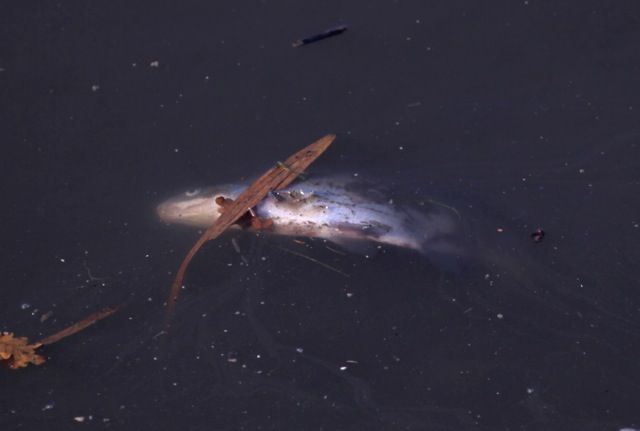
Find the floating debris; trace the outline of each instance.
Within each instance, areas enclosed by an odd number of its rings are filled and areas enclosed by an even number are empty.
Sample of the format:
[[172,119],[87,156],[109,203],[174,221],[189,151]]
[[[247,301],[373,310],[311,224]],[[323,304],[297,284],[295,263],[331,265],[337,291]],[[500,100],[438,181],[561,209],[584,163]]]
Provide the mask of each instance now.
[[294,41],[291,45],[295,48],[312,43],[317,42],[324,39],[339,35],[347,30],[347,26],[338,26],[340,27],[335,27],[318,34]]
[[543,239],[545,235],[544,229],[538,228],[530,235],[533,242],[538,243],[542,242]]
[[45,362],[45,358],[37,354],[34,350],[40,346],[29,344],[27,337],[15,337],[13,333],[7,332],[3,332],[0,336],[0,360],[6,363],[9,368],[14,369],[25,367],[30,364],[39,365]]
[[16,337],[12,332],[4,332],[0,333],[0,361],[12,369],[17,369],[25,367],[31,364],[36,365],[40,365],[45,362],[45,358],[36,353],[36,350],[42,346],[52,344],[61,340],[80,331],[117,311],[118,307],[107,307],[60,331],[52,335],[34,343],[30,343],[26,337]]

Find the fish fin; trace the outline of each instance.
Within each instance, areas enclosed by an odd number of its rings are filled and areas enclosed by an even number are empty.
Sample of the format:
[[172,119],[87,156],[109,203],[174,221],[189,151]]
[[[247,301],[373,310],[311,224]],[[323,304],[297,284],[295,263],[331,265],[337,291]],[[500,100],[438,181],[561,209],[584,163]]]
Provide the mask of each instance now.
[[405,209],[407,215],[411,221],[407,229],[413,232],[416,245],[415,249],[420,251],[433,265],[449,273],[459,273],[467,259],[463,228],[459,214],[456,210],[441,204],[432,203],[423,212],[412,208]]

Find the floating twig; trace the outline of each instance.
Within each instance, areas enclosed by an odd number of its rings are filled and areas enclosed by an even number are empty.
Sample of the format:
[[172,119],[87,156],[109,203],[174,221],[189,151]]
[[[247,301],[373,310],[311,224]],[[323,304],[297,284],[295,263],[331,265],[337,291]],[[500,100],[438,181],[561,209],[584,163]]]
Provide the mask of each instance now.
[[317,42],[324,39],[339,35],[347,30],[347,26],[338,26],[340,27],[335,27],[318,34],[294,41],[291,45],[295,48],[312,43]]

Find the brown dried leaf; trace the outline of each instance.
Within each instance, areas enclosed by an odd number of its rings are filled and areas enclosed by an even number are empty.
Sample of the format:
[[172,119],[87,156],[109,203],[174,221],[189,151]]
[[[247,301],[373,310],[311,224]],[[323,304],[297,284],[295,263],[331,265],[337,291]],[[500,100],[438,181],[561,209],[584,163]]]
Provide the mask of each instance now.
[[13,333],[3,332],[0,336],[0,361],[4,362],[9,368],[14,369],[25,367],[30,364],[39,365],[45,362],[45,358],[39,355],[34,351],[42,345],[38,343],[33,344],[29,344],[27,337],[15,337]]
[[14,369],[25,367],[30,364],[39,365],[45,362],[44,358],[35,352],[40,346],[52,344],[80,331],[117,311],[118,307],[107,307],[94,313],[64,329],[50,336],[31,344],[26,337],[15,337],[13,333],[7,332],[0,333],[0,361],[6,364],[9,368]]

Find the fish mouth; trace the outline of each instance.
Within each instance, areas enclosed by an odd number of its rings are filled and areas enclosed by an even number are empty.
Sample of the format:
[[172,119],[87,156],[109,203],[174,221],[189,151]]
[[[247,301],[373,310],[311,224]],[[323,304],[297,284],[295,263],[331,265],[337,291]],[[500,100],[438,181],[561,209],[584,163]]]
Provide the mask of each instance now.
[[215,203],[204,200],[196,202],[178,202],[170,200],[160,204],[156,208],[156,213],[161,221],[168,224],[184,224],[199,227],[209,227],[219,216],[219,212]]
[[175,206],[171,205],[168,203],[162,203],[156,207],[156,213],[161,221],[165,223],[169,224],[173,222],[178,218],[180,218],[180,214],[175,210]]

